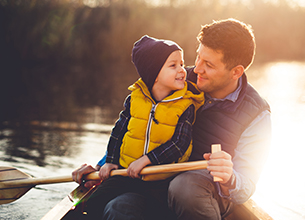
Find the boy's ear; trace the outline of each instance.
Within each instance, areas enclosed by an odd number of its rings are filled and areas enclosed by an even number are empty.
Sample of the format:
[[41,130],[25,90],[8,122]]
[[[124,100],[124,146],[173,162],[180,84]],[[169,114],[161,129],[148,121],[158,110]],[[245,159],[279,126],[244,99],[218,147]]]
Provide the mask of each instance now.
[[244,67],[242,65],[238,65],[236,66],[231,70],[233,79],[237,80],[238,79],[243,75],[244,71]]

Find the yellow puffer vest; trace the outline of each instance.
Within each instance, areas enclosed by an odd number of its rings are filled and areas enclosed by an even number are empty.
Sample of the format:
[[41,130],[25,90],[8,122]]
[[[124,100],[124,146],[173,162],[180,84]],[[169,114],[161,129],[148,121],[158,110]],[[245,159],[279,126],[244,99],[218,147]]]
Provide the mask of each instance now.
[[[196,110],[203,104],[204,98],[203,93],[198,91],[198,94],[194,94],[187,89],[187,85],[186,81],[184,89],[177,91],[160,102],[156,104],[142,79],[140,79],[129,88],[131,91],[130,110],[131,118],[128,125],[128,130],[123,139],[120,155],[120,165],[126,168],[134,161],[171,139],[174,133],[177,124],[180,117],[191,104],[194,104]],[[144,180],[158,180],[166,178],[174,174],[160,174],[156,175],[145,176]],[[188,160],[192,150],[192,141],[184,155],[177,162],[183,162]]]

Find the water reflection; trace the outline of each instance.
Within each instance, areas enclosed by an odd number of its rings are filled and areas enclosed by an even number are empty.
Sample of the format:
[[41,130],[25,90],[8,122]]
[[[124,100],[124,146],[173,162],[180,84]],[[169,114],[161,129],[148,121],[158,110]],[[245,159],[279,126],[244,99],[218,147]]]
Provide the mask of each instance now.
[[39,166],[47,166],[46,157],[49,156],[71,156],[71,148],[77,144],[77,140],[73,139],[72,137],[79,134],[72,134],[67,132],[59,131],[54,131],[52,132],[44,130],[35,130],[28,126],[22,126],[17,129],[8,129],[2,130],[2,141],[1,146],[5,154],[0,159],[6,161],[16,162],[20,158],[32,161]]
[[[84,163],[95,165],[104,154],[108,139],[111,126],[91,123],[89,124],[81,124],[53,122],[40,122],[39,127],[35,121],[30,127],[30,137],[35,137],[34,139],[30,138],[29,144],[24,147],[24,143],[20,140],[12,147],[9,143],[11,139],[17,138],[12,127],[2,130],[1,134],[2,138],[0,141],[0,152],[1,166],[11,166],[36,177],[53,177],[71,174],[72,170]],[[77,186],[75,182],[70,183],[52,184],[42,185],[32,188],[29,192],[13,203],[5,204],[0,206],[0,220],[23,219],[32,220],[41,219],[44,215]],[[24,154],[14,154],[13,149],[17,149]],[[42,166],[37,166],[37,161],[42,162]],[[38,209],[33,212],[33,204]],[[41,125],[49,125],[45,128]],[[40,152],[45,156],[41,157]],[[23,158],[24,155],[30,155]],[[38,147],[42,148],[37,151]],[[7,151],[4,149],[11,149]]]
[[[305,96],[304,90],[305,86],[305,63],[291,62],[293,63],[274,63],[249,71],[250,82],[258,89],[262,96],[266,98],[271,106],[273,131],[272,134],[272,144],[270,154],[262,176],[260,179],[254,199],[258,201],[275,219],[304,219],[305,213],[305,191],[304,187],[305,183],[305,178],[302,171],[305,166],[305,161],[303,157],[305,150],[303,142],[303,133],[305,129],[305,102],[304,104]],[[259,73],[264,74],[260,77],[257,77]]]
[[61,122],[43,122],[33,121],[29,123],[24,123],[12,124],[7,122],[2,125],[7,128],[0,130],[0,143],[2,154],[0,160],[10,162],[17,162],[21,160],[25,160],[30,163],[33,163],[39,166],[51,165],[47,158],[56,156],[65,157],[70,157],[78,154],[80,150],[79,147],[81,141],[80,137],[84,136],[84,132],[92,131],[102,133],[109,133],[109,131],[112,126],[102,125],[91,123],[85,124]]
[[[262,207],[276,220],[292,219],[297,220],[304,220],[305,212],[305,180],[302,169],[305,167],[303,139],[305,127],[305,63],[295,63],[273,63],[257,67],[251,67],[247,73],[250,82],[270,104],[272,112],[273,139],[269,157],[263,173],[257,186],[257,190],[253,198]],[[48,121],[33,121],[27,124],[5,124],[0,131],[0,159],[8,164],[24,166],[31,173],[41,177],[52,168],[57,173],[64,167],[72,169],[86,162],[94,165],[103,154],[108,140],[110,130],[118,112],[109,111],[114,117],[107,115],[104,110],[94,108],[87,111],[86,116],[82,123],[72,123]],[[65,195],[70,191],[64,190],[66,185],[62,185],[63,191],[55,198],[48,194],[44,194],[44,201],[53,200],[48,207],[40,207],[42,211],[40,218]],[[8,212],[20,210],[20,206],[28,203],[20,201],[9,205],[0,207],[1,218],[5,212],[3,207],[8,207]],[[29,196],[33,201],[43,194],[37,191],[35,195]],[[46,186],[55,191],[61,187]],[[27,212],[27,208],[21,208],[20,214]],[[28,219],[39,219],[37,215]],[[71,172],[64,169],[64,175]],[[106,120],[108,125],[104,125]]]

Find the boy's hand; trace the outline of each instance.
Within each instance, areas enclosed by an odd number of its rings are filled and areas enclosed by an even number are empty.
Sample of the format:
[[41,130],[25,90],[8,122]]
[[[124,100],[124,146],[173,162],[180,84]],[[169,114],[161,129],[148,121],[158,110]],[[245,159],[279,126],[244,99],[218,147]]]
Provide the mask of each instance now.
[[139,174],[144,167],[150,164],[151,164],[151,162],[147,156],[145,155],[130,164],[127,170],[127,173],[129,177],[134,178],[140,178],[141,176]]
[[99,171],[99,177],[103,180],[105,180],[109,178],[110,174],[111,171],[117,169],[118,169],[118,165],[110,163],[105,163],[101,168]]

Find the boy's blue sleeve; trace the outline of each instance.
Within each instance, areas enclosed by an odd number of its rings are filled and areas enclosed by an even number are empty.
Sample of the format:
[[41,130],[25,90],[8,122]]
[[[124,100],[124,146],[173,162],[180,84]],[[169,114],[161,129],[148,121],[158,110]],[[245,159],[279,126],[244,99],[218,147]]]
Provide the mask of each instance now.
[[101,166],[102,167],[106,162],[107,151],[106,151],[104,156],[103,157],[98,163],[97,165]]

